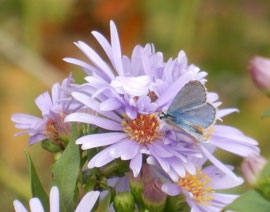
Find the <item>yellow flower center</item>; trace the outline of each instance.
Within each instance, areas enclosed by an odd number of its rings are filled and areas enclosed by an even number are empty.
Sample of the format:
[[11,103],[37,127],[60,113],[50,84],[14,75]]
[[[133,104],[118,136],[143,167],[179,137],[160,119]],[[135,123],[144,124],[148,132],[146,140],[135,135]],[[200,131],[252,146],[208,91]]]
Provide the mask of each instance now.
[[160,122],[158,118],[155,114],[149,114],[145,115],[141,114],[138,114],[136,118],[132,120],[127,117],[122,121],[122,124],[124,131],[128,134],[131,139],[135,140],[140,144],[144,145],[145,146],[148,144],[152,143],[161,136],[164,134],[160,132],[157,131],[160,129],[159,122]]
[[193,197],[194,200],[202,205],[209,205],[211,200],[215,199],[214,198],[212,194],[214,193],[214,192],[211,185],[207,185],[211,182],[211,178],[201,172],[201,169],[198,169],[195,175],[190,175],[188,172],[184,178],[180,178],[178,182],[178,185],[182,188],[180,189],[185,190],[191,193]]

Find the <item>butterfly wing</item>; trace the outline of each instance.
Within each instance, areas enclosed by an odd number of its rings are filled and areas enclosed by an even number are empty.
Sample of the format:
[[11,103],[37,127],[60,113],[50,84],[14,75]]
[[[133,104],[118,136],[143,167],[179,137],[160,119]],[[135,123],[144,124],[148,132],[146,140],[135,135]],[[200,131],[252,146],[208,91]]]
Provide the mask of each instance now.
[[188,83],[178,92],[178,93],[172,102],[168,110],[168,113],[170,113],[177,110],[184,110],[185,108],[189,108],[193,106],[197,106],[205,103],[206,101],[206,90],[203,84],[202,84],[198,81],[192,81]]
[[206,102],[206,90],[204,86],[198,81],[191,81],[184,86],[179,92],[173,101],[171,105],[168,110],[168,114],[170,115],[170,122],[174,124],[181,129],[191,135],[198,141],[207,140],[203,138],[201,129],[204,129],[208,127],[214,122],[216,113],[216,109],[210,104]]

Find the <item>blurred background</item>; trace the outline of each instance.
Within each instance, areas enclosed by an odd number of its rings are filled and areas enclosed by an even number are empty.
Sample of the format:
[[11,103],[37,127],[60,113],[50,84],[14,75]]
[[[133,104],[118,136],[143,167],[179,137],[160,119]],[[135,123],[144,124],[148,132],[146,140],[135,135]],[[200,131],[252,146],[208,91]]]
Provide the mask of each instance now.
[[[209,73],[207,86],[209,91],[214,91],[218,92],[223,103],[222,107],[236,107],[240,109],[240,113],[230,115],[224,119],[225,124],[233,125],[260,142],[262,153],[265,157],[270,156],[270,134],[269,129],[270,119],[261,119],[261,114],[270,107],[270,100],[254,86],[247,70],[249,59],[255,55],[270,57],[270,0],[117,0],[0,0],[0,141],[0,208],[4,211],[13,211],[12,201],[16,198],[25,201],[30,197],[29,179],[24,150],[29,151],[45,188],[49,187],[50,179],[50,166],[54,160],[52,154],[44,152],[38,144],[28,148],[28,136],[12,137],[17,131],[10,119],[11,114],[20,112],[40,116],[33,100],[40,94],[50,88],[52,84],[63,79],[72,71],[77,82],[82,82],[84,74],[81,70],[64,62],[62,57],[71,57],[82,58],[82,53],[73,45],[73,41],[82,40],[88,43],[103,55],[101,50],[89,32],[97,29],[109,38],[109,20],[113,19],[116,23],[119,31],[123,53],[129,56],[134,46],[138,44],[154,43],[157,51],[163,51],[165,58],[176,57],[179,50],[184,49],[189,59],[189,63],[193,63]],[[238,166],[242,159],[220,150],[217,154],[226,162]]]

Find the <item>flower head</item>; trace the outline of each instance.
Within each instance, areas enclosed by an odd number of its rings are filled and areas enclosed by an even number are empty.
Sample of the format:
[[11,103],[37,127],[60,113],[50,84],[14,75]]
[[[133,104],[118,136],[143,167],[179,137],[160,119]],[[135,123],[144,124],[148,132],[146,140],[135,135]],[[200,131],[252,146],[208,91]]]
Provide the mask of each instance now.
[[70,128],[71,128],[69,123],[64,123],[64,119],[68,114],[77,110],[80,106],[76,103],[70,97],[70,93],[76,86],[71,84],[72,80],[71,75],[63,81],[61,85],[57,83],[52,86],[51,97],[48,91],[35,98],[35,102],[42,114],[42,118],[26,114],[13,114],[10,119],[15,122],[15,128],[26,130],[15,135],[30,134],[29,145],[39,142],[46,139],[56,142],[58,142],[62,139],[67,138],[70,132]]
[[170,182],[163,184],[162,189],[164,192],[171,196],[183,194],[187,202],[191,209],[197,212],[212,211],[221,211],[224,207],[232,202],[237,196],[237,195],[217,193],[216,190],[222,189],[226,189],[234,187],[239,185],[243,182],[242,178],[236,181],[228,175],[224,174],[220,170],[213,166],[211,166],[202,169],[198,168],[195,175],[188,174],[184,177],[180,177],[177,182],[171,183]]
[[111,21],[111,44],[100,34],[96,32],[92,32],[101,45],[110,60],[111,65],[104,62],[94,51],[91,47],[80,41],[76,44],[92,62],[95,66],[90,65],[78,60],[70,58],[66,58],[65,60],[80,66],[90,75],[85,78],[87,83],[83,84],[78,92],[73,92],[72,95],[75,99],[98,113],[98,115],[92,115],[81,113],[73,113],[66,117],[65,121],[70,122],[81,122],[95,125],[111,132],[105,132],[89,135],[80,138],[75,142],[82,145],[82,149],[87,149],[104,146],[108,146],[92,158],[88,164],[88,168],[101,167],[117,158],[124,160],[130,160],[130,167],[133,171],[135,177],[138,175],[141,169],[144,154],[146,157],[149,155],[157,159],[163,168],[167,173],[170,169],[175,169],[182,176],[187,172],[194,173],[195,169],[193,165],[186,159],[187,155],[194,157],[201,157],[198,150],[184,140],[178,139],[176,144],[172,138],[172,134],[164,124],[159,120],[159,113],[168,107],[170,103],[181,88],[189,81],[194,79],[204,81],[205,72],[201,72],[198,68],[192,65],[188,66],[186,57],[183,51],[180,52],[177,59],[171,59],[167,62],[163,61],[162,53],[158,52],[156,53],[152,45],[149,44],[144,47],[136,46],[130,59],[122,55],[118,36],[115,25]]

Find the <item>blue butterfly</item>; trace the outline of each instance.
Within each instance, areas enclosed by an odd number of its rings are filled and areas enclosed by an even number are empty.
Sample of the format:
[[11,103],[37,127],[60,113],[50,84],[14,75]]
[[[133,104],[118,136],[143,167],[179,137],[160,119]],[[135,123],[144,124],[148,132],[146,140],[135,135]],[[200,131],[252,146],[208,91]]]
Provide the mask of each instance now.
[[215,119],[216,111],[215,107],[206,101],[206,96],[207,94],[205,86],[199,81],[191,81],[185,85],[178,93],[175,98],[172,102],[167,112],[167,114],[163,112],[160,116],[161,119],[165,119],[167,123],[187,133],[194,139],[201,142],[206,142],[207,138],[203,136],[203,130],[207,128],[214,123]]

